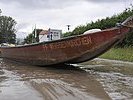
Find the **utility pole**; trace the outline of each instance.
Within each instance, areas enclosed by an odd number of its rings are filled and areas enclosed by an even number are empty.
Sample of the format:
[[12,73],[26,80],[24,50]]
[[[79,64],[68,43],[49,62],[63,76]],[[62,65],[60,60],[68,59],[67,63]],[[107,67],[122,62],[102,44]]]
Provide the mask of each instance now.
[[68,29],[68,32],[70,30],[70,26],[72,25],[67,25]]
[[34,37],[34,42],[36,42],[36,38],[37,34],[36,23],[35,25],[35,30],[34,35],[33,39]]

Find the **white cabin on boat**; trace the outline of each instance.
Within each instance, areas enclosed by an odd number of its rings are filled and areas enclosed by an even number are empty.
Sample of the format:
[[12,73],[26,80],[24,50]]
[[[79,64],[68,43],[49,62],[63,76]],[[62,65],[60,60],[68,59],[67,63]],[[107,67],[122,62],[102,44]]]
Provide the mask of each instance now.
[[39,33],[39,42],[47,41],[56,40],[60,39],[62,34],[62,30],[54,29],[50,29],[48,30],[44,30]]

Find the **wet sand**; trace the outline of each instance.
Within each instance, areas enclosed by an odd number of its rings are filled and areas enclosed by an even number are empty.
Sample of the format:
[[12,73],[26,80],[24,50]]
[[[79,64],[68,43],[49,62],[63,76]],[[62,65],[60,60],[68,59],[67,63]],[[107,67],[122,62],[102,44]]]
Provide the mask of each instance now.
[[131,62],[126,62],[113,60],[99,59],[95,59],[95,60],[81,64],[84,66],[82,68],[87,71],[93,71],[93,74],[94,72],[96,77],[97,75],[97,80],[101,83],[103,87],[106,92],[110,97],[111,99],[116,100],[133,100],[133,63]]
[[30,66],[21,64],[6,60],[0,59],[0,100],[24,100],[25,98],[28,100],[106,100],[115,99],[113,100],[120,99],[133,99],[133,64],[118,62],[113,61],[113,62],[100,59],[98,59],[84,63],[76,65],[70,66],[72,65],[61,65],[55,68],[54,69],[55,66],[50,67],[46,67]]

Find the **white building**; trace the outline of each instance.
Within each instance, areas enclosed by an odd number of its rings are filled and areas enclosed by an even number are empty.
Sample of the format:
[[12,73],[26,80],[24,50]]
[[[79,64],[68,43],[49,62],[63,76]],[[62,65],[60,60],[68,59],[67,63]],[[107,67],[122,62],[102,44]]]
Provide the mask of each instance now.
[[47,41],[56,40],[60,39],[62,34],[62,30],[52,29],[48,29],[50,30],[44,30],[39,33],[39,42]]

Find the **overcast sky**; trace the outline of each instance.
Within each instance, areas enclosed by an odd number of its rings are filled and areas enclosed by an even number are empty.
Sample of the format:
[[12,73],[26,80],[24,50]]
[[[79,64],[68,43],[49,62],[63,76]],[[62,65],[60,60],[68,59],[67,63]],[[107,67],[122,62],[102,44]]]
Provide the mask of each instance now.
[[[73,30],[76,26],[81,25],[83,25],[92,21],[96,21],[98,19],[105,18],[112,15],[117,14],[121,12],[127,7],[131,4],[133,4],[133,0],[0,0],[0,8],[2,11],[2,15],[10,16],[17,21],[17,27],[16,25],[17,31],[17,37],[23,37],[32,31],[36,23],[36,27],[42,29],[46,29],[50,28],[57,29],[62,29],[64,33],[65,32],[67,31],[67,26],[65,25],[71,25],[70,29]],[[21,33],[22,32],[27,32],[27,34]]]

